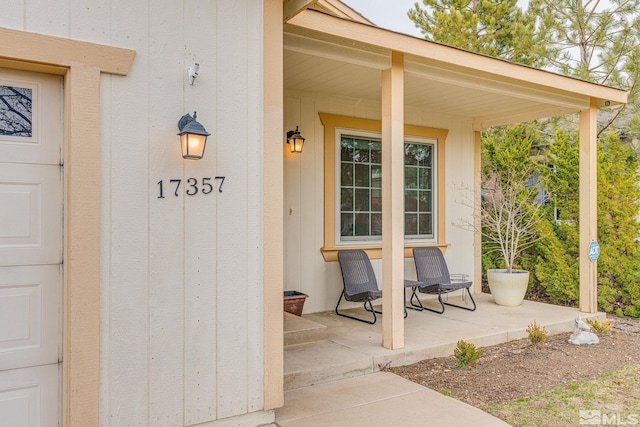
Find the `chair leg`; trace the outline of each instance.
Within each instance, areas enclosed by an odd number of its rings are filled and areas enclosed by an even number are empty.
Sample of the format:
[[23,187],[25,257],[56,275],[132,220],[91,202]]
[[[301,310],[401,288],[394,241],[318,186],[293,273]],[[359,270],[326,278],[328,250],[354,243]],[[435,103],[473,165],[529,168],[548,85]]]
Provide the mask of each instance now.
[[[477,307],[474,299],[473,298],[469,288],[466,288],[467,293],[473,305],[473,308],[454,304],[452,304],[447,302],[443,302],[441,301],[442,304],[467,310],[470,311],[475,311]],[[463,297],[464,295],[464,289],[463,291]]]
[[[340,316],[363,322],[369,324],[375,324],[377,320],[376,313],[381,314],[383,313],[375,310],[372,304],[371,299],[367,299],[364,303],[364,308],[366,311],[371,312],[373,316],[373,320],[370,321],[346,314],[340,313],[338,309],[344,295],[344,289],[340,297],[335,309],[336,314]],[[370,309],[366,307],[369,302]]]
[[[441,298],[441,294],[442,293],[438,292],[438,300],[440,304],[441,308],[440,310],[429,308],[423,305],[416,292],[417,288],[414,286],[410,301],[411,306],[406,307],[419,311],[424,311],[424,310],[433,312],[439,314],[443,314],[445,309],[444,304]],[[414,302],[414,298],[416,302],[418,303]]]
[[[416,292],[417,288],[418,287],[412,287],[412,294],[410,300],[410,305],[405,307],[418,311],[422,311],[425,309],[420,300]],[[414,301],[414,298],[417,302],[417,305]]]
[[443,314],[445,310],[445,304],[442,299],[442,294],[439,290],[438,295],[438,301],[440,304],[441,309],[439,310],[434,309],[423,306],[423,309],[429,311],[433,312],[437,314]]
[[[373,308],[372,301],[373,300],[369,299],[363,303],[364,309],[369,312],[373,313],[382,314],[382,312],[380,311],[378,311]],[[367,308],[367,303],[369,304],[369,308]]]

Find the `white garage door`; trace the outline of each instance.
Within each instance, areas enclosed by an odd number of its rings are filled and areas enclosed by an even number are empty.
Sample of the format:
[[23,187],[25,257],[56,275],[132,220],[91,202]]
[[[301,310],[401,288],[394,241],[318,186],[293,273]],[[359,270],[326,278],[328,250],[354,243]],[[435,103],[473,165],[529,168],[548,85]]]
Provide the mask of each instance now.
[[60,425],[62,350],[62,240],[63,236],[62,209],[62,144],[63,134],[62,77],[0,69],[0,425],[13,427],[56,426]]

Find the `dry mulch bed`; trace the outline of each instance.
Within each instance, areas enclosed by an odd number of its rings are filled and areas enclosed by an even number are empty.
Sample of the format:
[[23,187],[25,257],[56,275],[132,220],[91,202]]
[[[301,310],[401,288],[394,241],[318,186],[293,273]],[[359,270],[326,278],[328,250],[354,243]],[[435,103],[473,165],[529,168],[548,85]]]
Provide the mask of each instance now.
[[455,367],[456,359],[452,356],[443,358],[427,359],[411,365],[387,369],[391,372],[417,383],[436,390],[449,392],[459,399],[475,406],[482,406],[492,403],[501,403],[532,395],[542,389],[562,383],[580,380],[593,379],[604,373],[619,369],[629,365],[640,365],[640,319],[613,317],[609,317],[613,327],[610,333],[600,336],[600,343],[595,345],[574,346],[567,342],[570,333],[566,333],[548,336],[545,344],[535,347],[526,339],[518,340],[483,348],[484,353],[475,367],[469,370]]

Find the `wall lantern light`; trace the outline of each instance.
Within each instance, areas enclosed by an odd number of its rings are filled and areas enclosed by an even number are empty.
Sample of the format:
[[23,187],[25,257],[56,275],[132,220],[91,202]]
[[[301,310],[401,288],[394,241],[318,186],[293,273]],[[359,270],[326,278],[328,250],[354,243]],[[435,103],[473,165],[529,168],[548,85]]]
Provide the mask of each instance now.
[[178,124],[182,155],[183,159],[199,159],[203,158],[207,138],[210,134],[206,130],[196,119],[196,113],[195,110],[192,118],[189,114],[185,114],[179,121]]
[[293,153],[302,153],[303,146],[305,139],[300,133],[297,125],[295,131],[287,131],[287,143],[290,147],[290,151]]

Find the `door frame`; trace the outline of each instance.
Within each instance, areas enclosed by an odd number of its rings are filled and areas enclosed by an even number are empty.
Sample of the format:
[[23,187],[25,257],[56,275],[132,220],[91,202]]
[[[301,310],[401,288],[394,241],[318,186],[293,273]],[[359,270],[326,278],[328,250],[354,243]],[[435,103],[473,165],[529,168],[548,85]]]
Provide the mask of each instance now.
[[63,318],[62,425],[67,426],[99,425],[100,305],[100,192],[95,190],[100,188],[100,73],[127,75],[135,56],[134,50],[4,28],[0,28],[0,67],[64,76],[64,135],[63,147],[64,159],[63,194],[64,212]]

